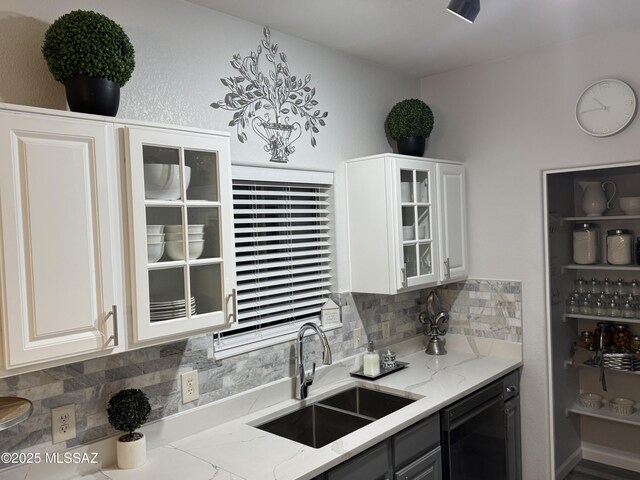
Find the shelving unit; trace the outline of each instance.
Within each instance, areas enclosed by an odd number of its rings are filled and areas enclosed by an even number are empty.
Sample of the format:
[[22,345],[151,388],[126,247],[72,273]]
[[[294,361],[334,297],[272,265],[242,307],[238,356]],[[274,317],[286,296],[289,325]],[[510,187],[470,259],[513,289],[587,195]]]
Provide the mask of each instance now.
[[[601,281],[607,277],[628,283],[635,279],[640,280],[640,265],[607,265],[607,230],[622,228],[632,230],[634,240],[640,236],[640,215],[624,215],[616,198],[609,202],[610,207],[604,215],[588,216],[584,214],[583,190],[589,183],[610,181],[616,184],[618,197],[640,195],[640,162],[633,164],[604,166],[551,171],[544,173],[547,241],[546,246],[549,343],[549,373],[553,384],[552,413],[553,448],[557,478],[564,478],[568,472],[563,470],[579,452],[583,458],[629,469],[640,470],[640,445],[636,440],[639,433],[640,415],[637,411],[629,417],[613,414],[606,404],[600,410],[587,410],[576,399],[580,392],[600,393],[604,398],[625,397],[640,402],[640,371],[631,371],[605,367],[608,391],[604,391],[600,381],[600,367],[583,363],[591,357],[586,350],[573,352],[572,359],[567,359],[569,346],[577,340],[581,330],[593,330],[597,321],[629,325],[633,335],[640,335],[640,318],[628,318],[575,313],[568,313],[564,303],[575,289],[575,282],[579,277]],[[598,225],[601,263],[593,265],[578,265],[573,262],[572,239],[574,225],[580,222]]]

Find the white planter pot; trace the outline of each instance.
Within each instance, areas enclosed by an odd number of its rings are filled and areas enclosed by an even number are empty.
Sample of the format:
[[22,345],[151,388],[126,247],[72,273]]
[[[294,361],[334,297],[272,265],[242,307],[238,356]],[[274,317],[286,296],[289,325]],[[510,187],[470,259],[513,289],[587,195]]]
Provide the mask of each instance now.
[[142,466],[146,461],[146,439],[143,434],[138,440],[128,442],[120,441],[121,436],[117,442],[117,464],[120,469],[133,469]]

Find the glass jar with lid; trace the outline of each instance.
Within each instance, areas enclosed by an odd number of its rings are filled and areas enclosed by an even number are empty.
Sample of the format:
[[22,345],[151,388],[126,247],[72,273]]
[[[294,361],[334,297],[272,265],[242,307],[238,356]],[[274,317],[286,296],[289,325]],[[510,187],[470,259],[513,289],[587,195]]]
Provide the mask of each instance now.
[[574,263],[584,265],[591,264],[595,264],[599,262],[600,242],[600,231],[597,225],[593,223],[579,223],[574,225],[573,234],[573,257]]
[[623,229],[607,230],[607,263],[614,265],[627,265],[632,263],[633,236],[630,230]]
[[598,322],[595,330],[594,334],[596,345],[599,349],[602,335],[602,348],[605,350],[610,349],[612,345],[613,335],[613,327],[611,323],[607,322]]
[[624,324],[616,324],[614,328],[613,341],[613,347],[615,351],[620,353],[624,353],[629,351],[631,347],[631,338],[632,336],[628,325]]

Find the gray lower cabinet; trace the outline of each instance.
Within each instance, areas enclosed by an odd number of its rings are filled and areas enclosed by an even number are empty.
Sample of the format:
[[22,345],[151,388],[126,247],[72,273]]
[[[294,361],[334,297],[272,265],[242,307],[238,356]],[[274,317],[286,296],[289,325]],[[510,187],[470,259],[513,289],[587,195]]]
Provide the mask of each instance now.
[[394,475],[394,480],[442,480],[441,455],[440,447],[438,447],[419,458],[410,464],[398,471]]
[[361,454],[329,471],[326,476],[327,480],[390,480],[390,466],[388,452],[388,440],[373,447]]
[[421,421],[353,458],[334,468],[326,473],[326,480],[442,480],[440,444],[440,432],[439,415],[435,415]]

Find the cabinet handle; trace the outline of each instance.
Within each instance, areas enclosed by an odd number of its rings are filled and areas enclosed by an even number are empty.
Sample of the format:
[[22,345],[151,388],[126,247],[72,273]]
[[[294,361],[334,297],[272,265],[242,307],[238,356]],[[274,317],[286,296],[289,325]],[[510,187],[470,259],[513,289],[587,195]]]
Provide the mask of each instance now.
[[107,345],[113,338],[115,348],[119,345],[118,322],[117,314],[118,310],[117,309],[117,305],[112,305],[112,310],[108,313],[107,318],[110,316],[112,317],[113,325],[113,334],[107,339]]
[[448,256],[444,261],[445,269],[446,267],[445,277],[446,279],[450,279],[451,278],[450,273],[450,260]]

